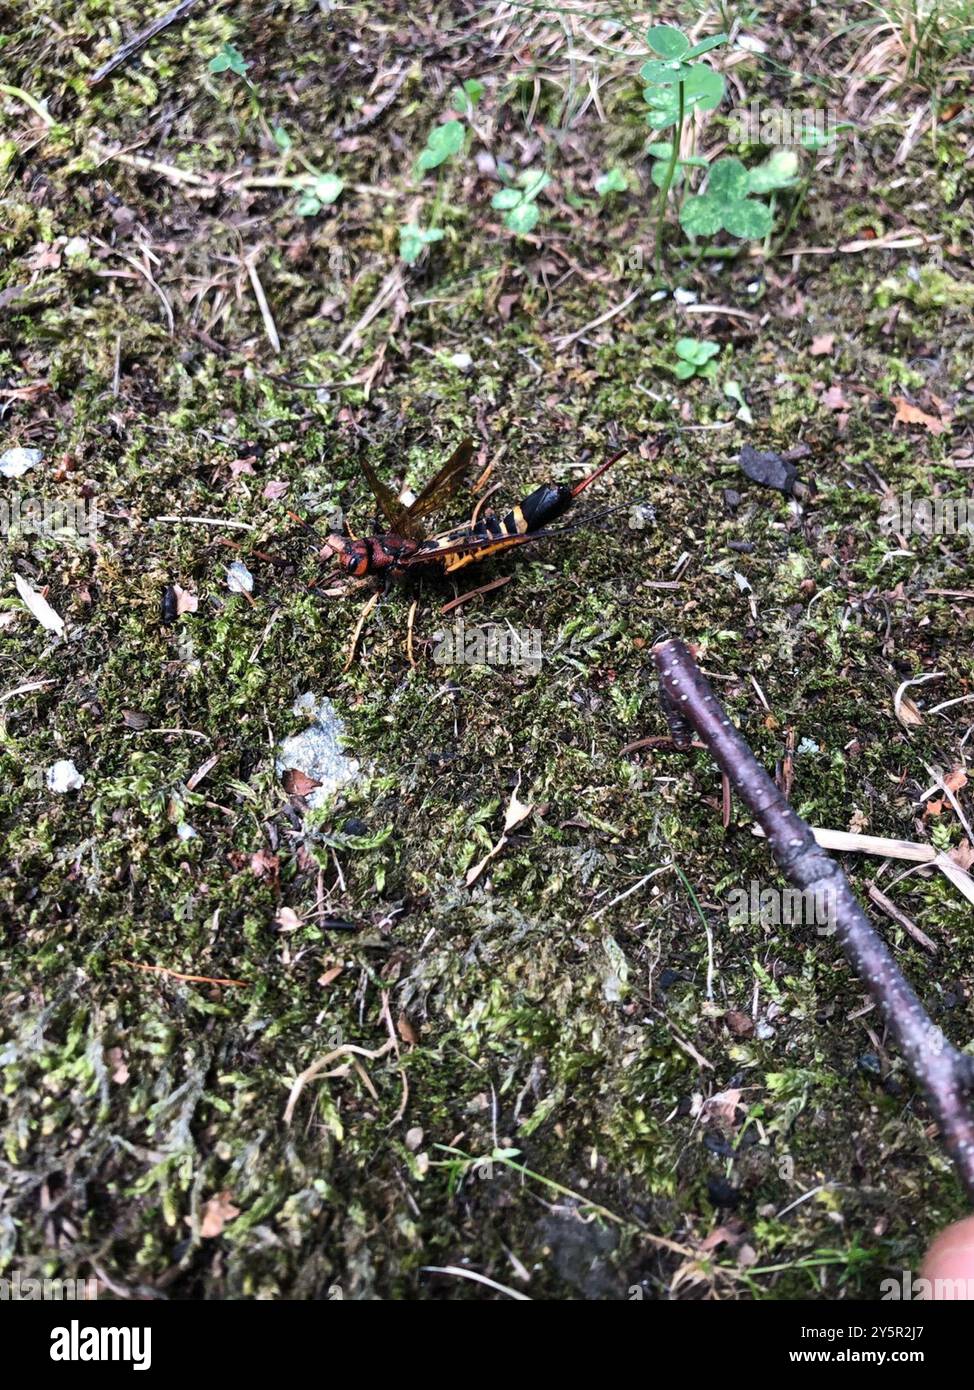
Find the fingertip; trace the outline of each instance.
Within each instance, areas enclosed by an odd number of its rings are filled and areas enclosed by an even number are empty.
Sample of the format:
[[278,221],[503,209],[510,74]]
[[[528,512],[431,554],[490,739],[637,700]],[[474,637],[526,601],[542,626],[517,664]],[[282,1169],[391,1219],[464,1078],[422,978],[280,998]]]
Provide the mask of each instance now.
[[974,1298],[974,1216],[970,1216],[949,1226],[937,1236],[929,1248],[921,1269],[921,1277],[933,1283],[933,1298],[958,1298],[958,1281],[967,1281],[966,1298]]

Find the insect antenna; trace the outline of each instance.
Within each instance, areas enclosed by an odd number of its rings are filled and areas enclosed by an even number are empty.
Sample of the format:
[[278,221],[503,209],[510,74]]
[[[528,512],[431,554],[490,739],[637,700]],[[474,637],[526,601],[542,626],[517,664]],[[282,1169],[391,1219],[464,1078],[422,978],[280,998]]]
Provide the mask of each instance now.
[[289,509],[286,513],[288,517],[313,534],[320,540],[318,533],[313,525],[294,511]]
[[611,457],[590,474],[572,488],[571,494],[574,499],[601,476],[616,462],[629,451],[624,449]]
[[318,550],[322,544],[323,538],[313,525],[294,511],[288,510],[285,514],[299,525],[307,534],[313,549]]
[[630,501],[602,508],[589,512],[555,528],[547,528],[551,534],[565,534],[579,530],[586,529],[612,515],[619,512],[629,511],[634,504]]

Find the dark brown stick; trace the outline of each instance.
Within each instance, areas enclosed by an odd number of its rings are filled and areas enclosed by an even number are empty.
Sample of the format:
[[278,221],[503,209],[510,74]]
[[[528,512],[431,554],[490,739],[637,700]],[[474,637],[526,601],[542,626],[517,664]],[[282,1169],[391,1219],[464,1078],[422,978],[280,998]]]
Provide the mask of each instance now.
[[92,87],[99,84],[144,47],[151,39],[174,23],[184,18],[199,0],[182,0],[173,9],[157,19],[121,46],[113,56],[88,79],[88,85]]
[[957,1050],[931,1020],[886,946],[859,905],[840,867],[816,842],[812,830],[797,815],[766,771],[759,765],[682,642],[671,639],[653,648],[653,657],[660,676],[660,692],[675,746],[689,749],[692,729],[700,736],[767,837],[774,859],[785,878],[804,892],[820,896],[832,905],[835,932],[846,954],[876,1002],[917,1083],[921,1086],[969,1197],[974,1201],[974,1116],[969,1103],[974,1084],[974,1058]]

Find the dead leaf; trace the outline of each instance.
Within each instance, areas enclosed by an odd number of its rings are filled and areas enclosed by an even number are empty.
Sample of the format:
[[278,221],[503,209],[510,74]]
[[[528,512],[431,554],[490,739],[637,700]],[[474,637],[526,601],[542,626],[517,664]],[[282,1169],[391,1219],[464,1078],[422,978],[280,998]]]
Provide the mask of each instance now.
[[896,716],[905,727],[923,724],[923,717],[917,705],[909,696],[903,695],[895,708]]
[[317,982],[321,987],[325,987],[335,980],[343,971],[343,966],[339,964],[331,967],[327,970],[319,977]]
[[279,857],[263,849],[250,856],[249,864],[252,873],[258,878],[276,879],[279,869],[280,862]]
[[516,788],[511,797],[505,816],[504,829],[499,839],[487,855],[466,873],[466,886],[470,887],[475,883],[491,860],[498,855],[508,842],[508,834],[530,816],[535,807],[521,802],[517,796]]
[[397,1030],[403,1041],[410,1045],[416,1045],[418,1041],[418,1035],[409,1020],[405,1014],[400,1014],[397,1021]]
[[827,333],[813,337],[810,347],[810,354],[813,356],[822,356],[831,355],[834,348],[835,338],[834,334]]
[[187,613],[194,613],[198,611],[199,600],[197,595],[181,588],[178,584],[173,584],[173,590],[176,601],[176,612],[177,616]]
[[19,574],[14,573],[14,582],[22,601],[38,622],[47,630],[63,636],[64,630],[64,621],[49,604],[43,594],[35,590]]
[[35,250],[35,255],[27,264],[31,270],[38,271],[49,269],[58,269],[61,264],[61,256],[60,251],[41,243]]
[[282,784],[286,792],[290,795],[306,797],[321,784],[299,769],[293,768],[285,771],[282,777]]
[[125,1062],[124,1054],[121,1048],[114,1047],[107,1050],[106,1056],[112,1068],[111,1079],[115,1084],[122,1085],[128,1081],[130,1075],[129,1070]]
[[974,847],[970,840],[966,839],[950,851],[949,857],[963,869],[969,872],[974,866]]
[[262,494],[265,499],[270,500],[276,500],[281,498],[289,491],[290,483],[285,480],[270,480],[265,486]]
[[50,384],[46,382],[39,382],[18,388],[5,388],[0,391],[0,398],[12,400],[30,400],[38,395],[43,394],[51,390]]
[[837,411],[845,411],[851,409],[850,404],[845,397],[841,385],[832,385],[821,396],[821,404],[829,409]]
[[943,799],[932,800],[927,802],[924,809],[924,819],[939,817],[943,811],[945,803]]
[[[203,1238],[210,1239],[220,1236],[226,1224],[232,1221],[240,1214],[240,1210],[233,1205],[232,1194],[228,1191],[224,1191],[205,1202],[201,1208],[200,1234]],[[186,1217],[187,1224],[191,1224],[191,1218]]]
[[186,781],[186,787],[187,791],[193,791],[213,768],[219,760],[220,754],[214,754],[200,765]]
[[955,792],[966,786],[968,781],[966,773],[959,767],[952,770],[944,779],[944,787],[951,792]]
[[944,432],[947,427],[943,421],[925,412],[908,402],[904,396],[892,397],[892,402],[896,407],[896,412],[893,423],[916,424],[922,425],[932,433],[938,435]]
[[722,1225],[717,1227],[708,1234],[700,1244],[700,1252],[709,1252],[715,1250],[725,1243],[735,1244],[741,1237],[727,1226]]
[[724,1014],[724,1021],[730,1032],[736,1037],[751,1037],[755,1030],[754,1022],[748,1014],[735,1010],[731,1010]]
[[299,928],[301,924],[299,916],[292,908],[285,906],[280,909],[275,917],[275,921],[280,930],[287,932],[293,931]]
[[504,827],[505,835],[514,829],[526,819],[533,812],[533,807],[519,801],[515,791],[512,795],[506,813]]
[[737,1124],[737,1112],[740,1106],[741,1089],[732,1088],[715,1094],[703,1102],[702,1111],[708,1118],[733,1129]]

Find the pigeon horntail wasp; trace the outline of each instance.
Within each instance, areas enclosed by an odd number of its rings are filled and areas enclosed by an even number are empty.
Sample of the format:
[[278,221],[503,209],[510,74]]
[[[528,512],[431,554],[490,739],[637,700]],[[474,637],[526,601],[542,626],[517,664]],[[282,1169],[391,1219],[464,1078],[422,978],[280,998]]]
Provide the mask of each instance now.
[[491,508],[476,507],[469,521],[444,533],[429,536],[421,524],[421,519],[441,506],[467,472],[473,455],[473,441],[467,438],[410,505],[406,506],[378,476],[366,459],[361,460],[362,469],[389,528],[363,539],[335,534],[328,537],[321,552],[323,558],[336,558],[340,570],[353,577],[382,576],[389,580],[426,572],[449,574],[528,543],[558,537],[576,528],[550,526],[571,508],[576,498],[626,453],[625,449],[615,454],[575,485],[543,483],[502,517]]
[[[576,498],[627,452],[619,451],[575,485],[544,483],[503,516],[482,505],[489,493],[476,504],[469,521],[446,532],[429,536],[421,519],[441,507],[467,473],[474,453],[473,440],[466,438],[410,505],[406,505],[380,478],[365,458],[360,464],[389,530],[381,530],[378,521],[374,535],[366,538],[332,533],[319,551],[321,559],[338,561],[337,577],[344,574],[353,579],[383,578],[387,590],[392,580],[427,574],[446,575],[528,543],[558,537],[576,529],[576,525],[551,526],[571,508]],[[351,664],[364,623],[381,596],[377,591],[363,609],[352,637],[345,669]],[[415,601],[410,610],[407,645],[410,664],[415,664],[412,655],[412,623],[416,607]]]

